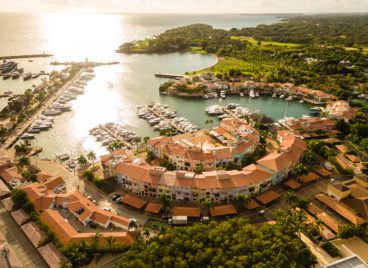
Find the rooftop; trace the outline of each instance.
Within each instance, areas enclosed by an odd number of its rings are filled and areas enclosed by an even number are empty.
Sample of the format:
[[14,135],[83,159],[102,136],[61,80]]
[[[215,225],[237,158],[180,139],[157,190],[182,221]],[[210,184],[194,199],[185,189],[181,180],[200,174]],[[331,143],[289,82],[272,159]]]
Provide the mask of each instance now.
[[200,210],[199,208],[191,207],[173,207],[171,211],[172,216],[181,216],[194,217],[199,218],[200,216]]
[[230,204],[228,205],[226,205],[214,206],[210,208],[210,215],[213,217],[221,216],[232,215],[237,214],[237,211],[234,205]]
[[280,198],[281,196],[280,194],[272,190],[270,190],[260,195],[256,196],[257,201],[261,202],[264,206],[265,205],[274,201]]

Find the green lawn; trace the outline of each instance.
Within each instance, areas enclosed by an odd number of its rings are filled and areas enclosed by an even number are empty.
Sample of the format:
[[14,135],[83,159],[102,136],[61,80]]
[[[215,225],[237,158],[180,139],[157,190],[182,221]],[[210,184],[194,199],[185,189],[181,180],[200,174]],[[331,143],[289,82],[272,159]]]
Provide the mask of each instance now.
[[[287,43],[268,41],[261,41],[261,45],[264,46],[275,46],[292,47],[301,47],[304,45],[293,43]],[[252,37],[244,36],[231,36],[231,39],[239,40],[243,41],[247,41],[253,45],[257,45],[257,40]]]
[[196,53],[203,54],[208,54],[208,52],[201,47],[191,47],[191,51]]
[[188,74],[196,74],[206,72],[212,72],[216,75],[217,74],[222,74],[226,73],[231,69],[235,69],[239,70],[243,73],[247,74],[252,75],[255,73],[259,73],[266,74],[276,67],[271,64],[273,63],[261,63],[263,64],[232,58],[219,58],[219,60],[217,64],[211,67],[205,69],[190,73]]

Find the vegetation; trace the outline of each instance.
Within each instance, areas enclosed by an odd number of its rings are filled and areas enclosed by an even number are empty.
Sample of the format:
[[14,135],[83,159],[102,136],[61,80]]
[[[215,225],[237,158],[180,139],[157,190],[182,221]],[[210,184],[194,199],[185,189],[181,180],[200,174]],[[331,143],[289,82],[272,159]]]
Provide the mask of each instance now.
[[198,223],[191,226],[168,229],[165,234],[151,238],[146,243],[138,241],[126,252],[122,256],[117,267],[227,267],[263,267],[312,267],[316,262],[314,257],[306,247],[299,239],[295,232],[293,225],[284,225],[283,223],[272,225],[268,224],[258,225],[249,224],[245,218],[236,218],[222,222],[217,222],[213,221],[208,224],[204,224]]
[[337,257],[341,256],[339,249],[333,244],[332,243],[328,241],[328,242],[323,243],[321,247],[332,257]]

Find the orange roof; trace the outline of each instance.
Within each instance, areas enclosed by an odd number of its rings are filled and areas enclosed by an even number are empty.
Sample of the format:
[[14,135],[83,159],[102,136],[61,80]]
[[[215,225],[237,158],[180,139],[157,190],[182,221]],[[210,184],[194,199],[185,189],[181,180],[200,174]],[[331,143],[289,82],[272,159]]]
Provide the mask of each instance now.
[[321,176],[323,177],[327,177],[327,176],[331,175],[331,172],[324,168],[325,167],[320,166],[314,170],[317,173]]
[[22,209],[18,209],[18,210],[13,211],[12,210],[11,215],[17,223],[19,225],[21,225],[25,220],[29,219],[29,215]]
[[50,178],[54,176],[49,173],[45,171],[42,171],[38,173],[36,178],[38,182],[42,183],[43,182],[47,181]]
[[9,189],[1,179],[0,182],[0,197],[4,196],[10,193],[10,190]]
[[35,222],[29,222],[21,226],[21,228],[27,237],[35,247],[38,247],[39,242],[42,240],[45,235],[45,234],[39,227]]
[[315,204],[311,202],[311,203],[308,204],[307,208],[308,212],[312,214],[313,215],[315,215],[319,213],[323,213],[323,210],[315,205]]
[[292,179],[288,181],[284,184],[287,186],[292,189],[296,189],[300,187],[302,185],[296,181]]
[[99,209],[95,211],[91,217],[92,220],[103,225],[105,225],[110,219],[112,215],[112,213],[104,210],[103,209]]
[[361,162],[360,161],[359,157],[355,156],[357,155],[348,154],[345,156],[351,161],[355,163]]
[[129,225],[129,220],[123,217],[116,215],[113,214],[111,217],[111,222],[116,223],[120,225],[125,226],[127,228]]
[[319,213],[315,216],[319,219],[328,227],[332,230],[336,232],[338,234],[340,225],[335,219],[325,212],[321,212],[323,213]]
[[254,199],[250,199],[250,201],[245,204],[245,207],[249,210],[251,210],[259,207],[259,205]]
[[189,207],[173,207],[171,211],[173,217],[174,216],[182,216],[195,217],[199,218],[200,216],[200,210],[199,208]]
[[0,175],[9,185],[13,180],[17,180],[23,182],[24,180],[20,173],[18,171],[16,167],[10,167],[12,168],[2,169],[0,171]]
[[330,197],[322,194],[320,194],[316,196],[317,199],[332,209],[346,219],[352,223],[356,225],[360,225],[365,223],[365,222],[362,218],[358,216],[348,209]]
[[212,217],[223,216],[237,214],[237,210],[236,210],[234,205],[230,204],[228,205],[214,206],[210,208],[210,214]]
[[147,201],[144,200],[135,196],[128,194],[121,198],[121,202],[125,204],[129,205],[138,209],[140,209],[144,206],[146,205]]
[[299,177],[299,178],[303,180],[304,183],[306,183],[314,181],[318,179],[319,177],[318,175],[312,172],[310,172],[306,175],[303,175]]
[[149,202],[145,209],[146,213],[147,212],[158,214],[161,210],[163,206],[162,204],[151,202]]
[[59,240],[64,244],[68,244],[77,233],[77,232],[66,219],[65,219],[55,210],[47,209],[41,213],[40,218],[45,224],[49,226]]
[[344,154],[348,152],[349,151],[347,147],[344,145],[335,145],[335,146],[338,150]]
[[62,256],[60,252],[57,249],[54,244],[50,242],[47,245],[40,247],[37,249],[41,255],[47,263],[48,264],[50,268],[55,268],[60,267],[61,259],[62,261]]
[[256,196],[256,199],[264,205],[274,201],[280,198],[281,196],[280,194],[272,190],[270,190],[260,195]]
[[53,190],[55,188],[64,184],[65,184],[65,181],[60,177],[54,177],[41,184],[44,186],[49,190]]

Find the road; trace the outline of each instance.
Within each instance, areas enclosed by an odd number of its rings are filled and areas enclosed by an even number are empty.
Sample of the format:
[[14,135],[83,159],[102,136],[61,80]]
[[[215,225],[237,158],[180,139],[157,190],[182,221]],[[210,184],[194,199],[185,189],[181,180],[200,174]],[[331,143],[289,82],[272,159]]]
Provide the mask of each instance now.
[[31,243],[17,224],[6,210],[0,202],[0,230],[6,239],[9,246],[13,251],[20,263],[26,268],[32,268],[36,267],[39,268],[48,267],[41,256]]

